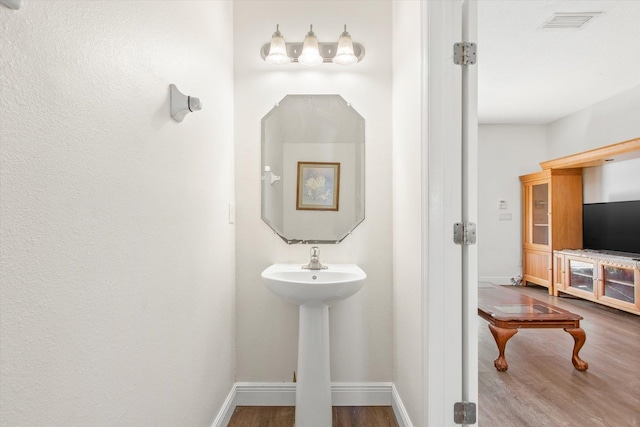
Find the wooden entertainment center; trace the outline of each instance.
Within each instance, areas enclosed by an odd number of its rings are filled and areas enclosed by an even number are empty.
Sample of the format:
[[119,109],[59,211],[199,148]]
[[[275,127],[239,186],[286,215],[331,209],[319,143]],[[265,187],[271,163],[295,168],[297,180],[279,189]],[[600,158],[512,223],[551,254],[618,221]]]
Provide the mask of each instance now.
[[640,315],[640,255],[630,254],[626,255],[587,250],[562,250],[554,252],[554,284],[553,291],[556,297],[559,291]]
[[[582,168],[598,166],[610,161],[616,161],[640,157],[640,137],[631,140],[540,163],[543,171],[519,177],[522,184],[522,254],[523,284],[534,283],[548,288],[549,293],[557,296],[560,291],[640,315],[640,261],[635,260],[640,254],[628,254],[628,259],[621,255],[601,254],[594,251],[575,251],[583,249],[582,232]],[[578,285],[579,272],[585,275],[587,280]]]

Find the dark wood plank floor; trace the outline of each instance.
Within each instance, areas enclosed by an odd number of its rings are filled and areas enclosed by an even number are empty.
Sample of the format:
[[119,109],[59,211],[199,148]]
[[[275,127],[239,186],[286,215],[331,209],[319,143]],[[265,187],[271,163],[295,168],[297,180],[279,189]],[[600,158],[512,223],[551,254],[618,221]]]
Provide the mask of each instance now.
[[555,305],[582,316],[581,326],[586,332],[586,344],[580,352],[581,358],[589,363],[589,369],[583,373],[574,369],[570,360],[573,344],[572,337],[561,329],[522,329],[508,341],[505,354],[509,365],[508,372],[498,372],[492,364],[498,353],[496,345],[485,321],[478,317],[479,351],[479,421],[482,426],[501,427],[554,426],[607,427],[640,426],[640,316],[613,309],[576,298],[549,296],[546,288],[530,285],[526,287],[507,287],[540,300],[550,301]]
[[[227,427],[291,427],[294,425],[295,411],[294,407],[277,407],[237,406]],[[333,427],[357,427],[361,426],[374,427],[398,427],[392,408],[389,406],[369,406],[367,407],[333,407]]]

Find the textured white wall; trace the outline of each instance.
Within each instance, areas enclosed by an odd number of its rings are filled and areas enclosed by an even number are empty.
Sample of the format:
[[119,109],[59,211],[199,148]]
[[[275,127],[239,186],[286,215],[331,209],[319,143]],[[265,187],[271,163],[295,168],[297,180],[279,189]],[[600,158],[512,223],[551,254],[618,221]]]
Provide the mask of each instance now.
[[421,10],[419,1],[393,2],[393,168],[393,233],[394,265],[394,382],[413,423],[418,426],[423,420],[423,358],[422,325],[422,266],[423,254],[421,245],[422,209],[421,202],[422,198],[421,127],[421,92],[418,88],[422,87],[421,64],[421,44],[417,42],[421,33]]
[[[1,154],[1,363],[0,426],[209,426],[234,382],[234,227],[227,222],[227,204],[233,200],[233,139],[232,8],[230,2],[174,1],[26,1],[18,12],[0,6]],[[169,83],[203,100],[203,111],[188,115],[180,125],[169,117]]]
[[[354,296],[333,306],[330,313],[332,373],[333,381],[392,381],[392,244],[391,209],[391,1],[241,1],[234,3],[234,26],[252,31],[235,31],[235,111],[237,230],[236,248],[237,316],[237,381],[290,381],[297,362],[298,307],[287,303],[268,291],[261,281],[260,274],[263,269],[275,262],[309,262],[309,245],[287,245],[260,219],[260,120],[285,94],[339,94],[365,118],[366,210],[364,222],[339,245],[321,245],[321,261],[328,263],[357,263],[369,275],[363,290]],[[311,23],[320,41],[336,41],[345,23],[354,40],[364,44],[367,53],[363,62],[347,68],[326,64],[311,69],[295,64],[284,67],[271,66],[260,59],[259,50],[269,40],[277,23],[287,41],[302,41]]]

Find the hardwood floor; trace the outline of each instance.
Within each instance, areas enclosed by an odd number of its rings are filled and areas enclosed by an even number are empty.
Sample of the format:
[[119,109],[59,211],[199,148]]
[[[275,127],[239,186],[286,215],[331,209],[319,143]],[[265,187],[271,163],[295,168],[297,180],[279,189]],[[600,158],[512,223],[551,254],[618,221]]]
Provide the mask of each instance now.
[[[551,297],[545,288],[530,285],[526,287],[508,287],[537,299],[551,302],[555,305],[582,316],[581,327],[586,331],[586,343],[580,352],[580,357],[590,364],[586,372],[576,371],[571,362],[573,338],[561,329],[522,329],[508,341],[505,354],[509,365],[508,372],[498,372],[492,364],[499,352],[485,320],[478,317],[479,355],[479,402],[478,425],[484,427],[640,427],[640,316],[635,315],[571,297]],[[228,427],[291,427],[294,422],[294,407],[237,407]],[[333,427],[383,427],[398,427],[391,407],[334,407]]]
[[[294,425],[295,413],[294,407],[268,407],[246,406],[237,406],[227,427],[290,427]],[[398,427],[392,408],[389,406],[370,406],[368,407],[333,407],[333,427],[355,427],[359,426],[376,427]]]
[[640,426],[640,316],[624,312],[579,299],[549,296],[545,288],[530,285],[526,287],[508,287],[537,299],[551,302],[555,305],[582,316],[581,327],[586,331],[586,343],[579,354],[589,365],[589,369],[583,373],[574,369],[571,362],[573,338],[561,329],[522,329],[508,341],[505,354],[509,365],[508,372],[497,372],[492,363],[499,353],[486,321],[478,317],[479,351],[479,425],[494,427],[559,426],[604,427]]

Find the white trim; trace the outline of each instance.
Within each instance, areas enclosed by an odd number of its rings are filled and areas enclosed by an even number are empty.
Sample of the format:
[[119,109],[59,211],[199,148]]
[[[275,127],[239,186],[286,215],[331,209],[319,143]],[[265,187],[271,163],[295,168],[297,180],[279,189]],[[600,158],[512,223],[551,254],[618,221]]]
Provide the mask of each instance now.
[[393,383],[379,383],[370,382],[366,383],[332,383],[332,406],[388,406],[392,405],[392,395]]
[[[247,382],[234,383],[229,394],[214,421],[211,427],[226,427],[237,406],[295,406],[295,383]],[[332,383],[332,398],[333,406],[392,406],[400,427],[413,427],[398,393],[392,382],[376,382],[348,383]]]
[[462,38],[462,0],[440,1],[422,0],[423,79],[422,86],[422,197],[422,246],[423,250],[422,271],[422,356],[423,360],[422,385],[422,411],[419,425],[440,427],[455,426],[451,409],[462,397],[463,374],[462,329],[462,248],[453,242],[453,224],[462,220],[462,114],[461,67],[454,64],[452,46]]
[[295,394],[296,390],[295,383],[287,382],[280,383],[260,382],[243,382],[235,384],[236,390],[236,406],[295,406]]
[[392,384],[392,403],[391,405],[399,427],[413,427],[413,425],[406,410],[399,394],[394,384]]
[[211,427],[225,427],[228,425],[237,405],[236,402],[236,384],[234,384],[231,389],[226,399],[213,422]]
[[[392,404],[392,383],[332,383],[332,406],[386,406]],[[295,395],[296,387],[295,383],[236,383],[236,405],[241,406],[295,406]]]
[[[477,116],[478,104],[478,66],[472,65],[462,67],[462,159],[463,163],[462,172],[462,191],[463,201],[462,222],[478,223],[478,120]],[[462,363],[463,370],[462,377],[462,402],[478,402],[478,329],[477,325],[478,283],[478,245],[463,246],[462,314],[463,318],[462,327],[463,354]],[[462,10],[462,42],[477,42],[477,0],[464,0]]]

